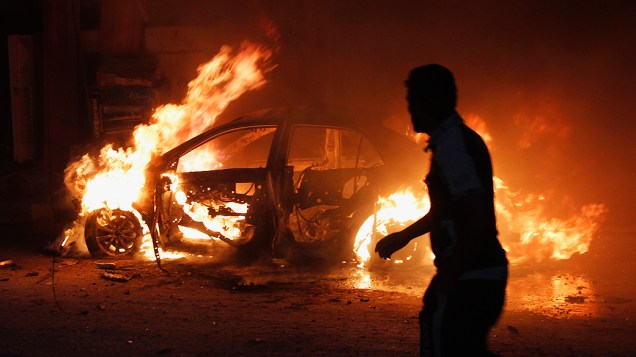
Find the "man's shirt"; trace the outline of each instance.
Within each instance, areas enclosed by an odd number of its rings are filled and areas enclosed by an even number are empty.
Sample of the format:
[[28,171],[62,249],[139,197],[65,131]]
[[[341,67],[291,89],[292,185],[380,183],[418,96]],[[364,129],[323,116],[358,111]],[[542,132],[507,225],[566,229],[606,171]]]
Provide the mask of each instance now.
[[465,125],[461,117],[455,113],[442,122],[438,128],[431,134],[427,149],[432,151],[431,167],[426,179],[431,203],[430,213],[434,222],[430,237],[433,251],[436,257],[435,264],[440,272],[448,272],[457,276],[469,271],[507,265],[505,253],[498,240],[495,217],[491,159],[485,144],[479,135]]

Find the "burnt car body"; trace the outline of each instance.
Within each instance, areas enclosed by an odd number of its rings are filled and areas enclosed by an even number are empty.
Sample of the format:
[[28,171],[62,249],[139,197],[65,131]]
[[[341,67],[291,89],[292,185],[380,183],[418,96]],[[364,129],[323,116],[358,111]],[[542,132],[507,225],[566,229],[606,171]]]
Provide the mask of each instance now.
[[154,159],[147,168],[144,192],[134,206],[139,214],[121,211],[97,210],[88,217],[85,227],[85,239],[92,255],[127,255],[139,249],[141,234],[140,217],[149,228],[155,248],[181,244],[196,238],[212,242],[222,241],[235,247],[242,255],[253,256],[263,252],[278,254],[291,251],[319,254],[339,258],[344,254],[351,254],[356,233],[363,221],[372,215],[378,197],[421,181],[424,170],[424,154],[421,148],[408,138],[370,120],[361,124],[335,117],[287,110],[265,110],[214,127]]

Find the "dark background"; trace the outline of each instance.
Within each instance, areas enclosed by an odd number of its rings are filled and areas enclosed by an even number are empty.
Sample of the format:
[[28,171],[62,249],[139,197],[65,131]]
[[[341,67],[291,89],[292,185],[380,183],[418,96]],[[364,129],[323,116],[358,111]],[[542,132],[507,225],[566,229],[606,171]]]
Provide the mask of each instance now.
[[[264,33],[262,22],[271,22],[278,30],[280,47],[272,62],[278,66],[268,76],[264,88],[250,92],[231,104],[224,116],[228,118],[260,108],[285,105],[343,107],[369,120],[382,120],[402,128],[408,124],[403,81],[412,67],[433,62],[444,64],[456,74],[459,90],[459,112],[464,115],[476,115],[484,120],[493,139],[491,146],[496,174],[513,190],[526,194],[544,194],[548,198],[550,214],[563,219],[578,214],[581,206],[597,202],[609,208],[598,239],[619,232],[635,233],[636,191],[632,188],[636,170],[633,128],[636,50],[636,4],[631,1],[339,1],[245,0],[241,1],[147,0],[130,1],[68,0],[6,0],[1,3],[2,19],[0,113],[0,162],[3,194],[8,203],[3,204],[3,223],[26,224],[46,208],[23,205],[43,200],[37,197],[48,194],[45,204],[55,205],[61,174],[71,156],[96,139],[90,135],[84,88],[91,61],[102,56],[157,56],[164,87],[164,101],[178,102],[184,96],[187,82],[196,76],[196,67],[212,58],[224,43],[237,48],[243,39],[259,42],[272,41]],[[15,162],[13,149],[7,35],[34,35],[34,157],[26,162]],[[162,51],[148,49],[145,37],[123,52],[105,45],[124,32],[189,28],[189,43],[184,50]],[[61,219],[54,211],[41,230],[55,234]],[[6,215],[21,202],[26,213],[22,217]],[[16,173],[25,173],[27,184],[14,180]]]

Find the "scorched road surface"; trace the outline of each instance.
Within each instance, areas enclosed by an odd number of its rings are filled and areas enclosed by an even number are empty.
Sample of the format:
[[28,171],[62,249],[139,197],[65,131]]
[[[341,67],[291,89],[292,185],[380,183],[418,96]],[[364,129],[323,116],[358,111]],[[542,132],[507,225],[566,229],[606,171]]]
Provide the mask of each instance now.
[[[421,306],[421,295],[433,271],[428,267],[392,266],[388,268],[360,269],[351,261],[328,269],[312,264],[293,266],[279,260],[241,266],[215,257],[192,257],[163,261],[166,272],[159,270],[154,261],[77,259],[53,257],[39,249],[4,243],[0,252],[0,356],[213,356],[414,356],[418,354],[418,313]],[[636,356],[633,294],[616,289],[618,283],[599,284],[593,275],[579,274],[576,266],[567,272],[558,267],[538,272],[531,267],[513,269],[506,309],[490,339],[491,349],[504,356]]]

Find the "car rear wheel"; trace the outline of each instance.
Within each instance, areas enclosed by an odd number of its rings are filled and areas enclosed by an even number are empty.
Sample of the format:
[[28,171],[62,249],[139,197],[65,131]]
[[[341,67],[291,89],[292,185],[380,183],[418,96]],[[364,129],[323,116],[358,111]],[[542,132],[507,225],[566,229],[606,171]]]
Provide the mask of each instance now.
[[85,226],[85,238],[88,249],[93,257],[107,256],[118,257],[131,255],[138,251],[143,237],[142,227],[137,218],[132,212],[118,209],[112,210],[104,208],[92,212],[88,217]]
[[[368,231],[368,227],[365,227],[368,241],[358,242],[358,244],[366,244],[366,248],[369,255],[369,260],[364,264],[371,267],[381,267],[396,264],[403,264],[417,266],[425,264],[429,261],[430,251],[425,239],[422,237],[412,240],[404,247],[393,253],[390,260],[382,259],[375,251],[375,247],[377,242],[389,234],[400,231],[408,226],[411,222],[405,223],[401,223],[390,221],[386,221]],[[355,246],[356,251],[361,247]],[[372,216],[367,219],[372,219]]]

